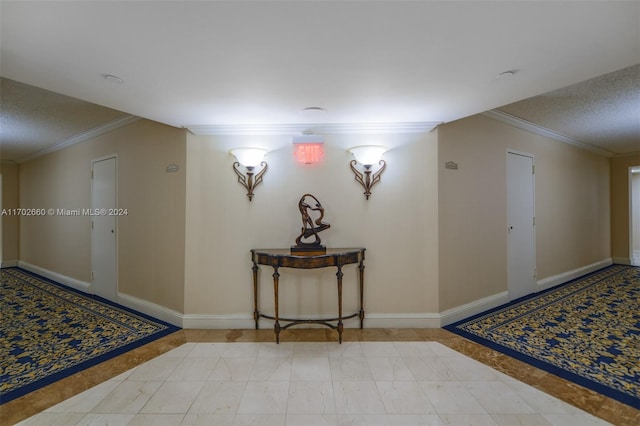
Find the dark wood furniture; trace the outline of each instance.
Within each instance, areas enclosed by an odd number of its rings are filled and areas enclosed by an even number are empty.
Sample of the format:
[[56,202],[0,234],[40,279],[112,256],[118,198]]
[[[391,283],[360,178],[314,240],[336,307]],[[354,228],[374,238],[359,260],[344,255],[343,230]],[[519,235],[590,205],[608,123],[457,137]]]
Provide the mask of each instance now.
[[[343,320],[359,317],[360,323],[360,328],[363,328],[364,313],[363,304],[364,278],[364,268],[365,248],[344,248],[342,249],[327,249],[326,253],[313,255],[292,255],[289,249],[255,249],[251,250],[253,277],[254,309],[253,315],[256,329],[259,329],[259,321],[260,317],[274,320],[274,330],[276,338],[278,344],[280,331],[297,324],[320,324],[337,330],[340,344],[342,342]],[[278,270],[281,268],[312,269],[330,267],[337,267],[338,313],[338,318],[308,319],[299,319],[283,318],[279,316],[278,291],[280,274]],[[359,291],[359,311],[351,315],[343,316],[342,297],[342,291],[343,265],[357,264]],[[267,265],[273,267],[274,301],[274,316],[261,314],[258,307],[258,265]],[[280,321],[289,322],[281,327]]]

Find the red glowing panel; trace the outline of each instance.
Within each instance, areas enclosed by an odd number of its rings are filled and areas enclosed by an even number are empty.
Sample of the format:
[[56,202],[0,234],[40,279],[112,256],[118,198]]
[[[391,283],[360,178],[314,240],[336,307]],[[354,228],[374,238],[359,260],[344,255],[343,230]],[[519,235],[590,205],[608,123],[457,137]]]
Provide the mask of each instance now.
[[316,163],[322,160],[324,154],[323,149],[323,144],[319,143],[296,143],[295,146],[294,156],[298,162],[305,164],[311,164]]

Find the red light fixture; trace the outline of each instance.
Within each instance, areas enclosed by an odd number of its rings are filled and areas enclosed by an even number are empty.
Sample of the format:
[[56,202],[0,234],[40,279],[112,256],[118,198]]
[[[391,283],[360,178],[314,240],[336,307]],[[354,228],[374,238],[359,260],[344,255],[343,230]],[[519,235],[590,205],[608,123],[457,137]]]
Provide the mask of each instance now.
[[293,138],[294,148],[294,156],[299,163],[306,164],[314,164],[322,161],[324,154],[324,139],[322,136],[314,135],[306,135]]

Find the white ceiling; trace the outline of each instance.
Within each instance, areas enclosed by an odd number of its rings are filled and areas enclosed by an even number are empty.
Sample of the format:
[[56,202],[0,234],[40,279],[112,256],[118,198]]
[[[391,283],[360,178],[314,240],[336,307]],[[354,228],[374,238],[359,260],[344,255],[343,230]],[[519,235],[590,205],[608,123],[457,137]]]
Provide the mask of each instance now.
[[640,65],[636,65],[582,82],[498,108],[498,110],[521,118],[558,133],[584,145],[598,147],[607,152],[618,154],[640,152]]
[[[1,0],[0,5],[0,68],[2,96],[1,158],[19,160],[101,124],[123,119],[122,112],[176,126],[282,125],[306,123],[310,119],[300,112],[303,107],[318,106],[327,110],[323,123],[390,123],[447,122],[501,107],[503,112],[549,128],[579,142],[595,146],[612,155],[640,151],[640,67],[640,20],[640,2],[495,1],[194,1],[137,1],[33,2]],[[53,110],[46,109],[42,94],[20,95],[35,88],[46,90],[44,97],[53,101]],[[56,133],[65,116],[81,122]],[[106,73],[122,78],[123,84],[104,79]],[[514,69],[514,76],[497,79],[496,74]],[[33,131],[41,120],[48,121],[45,131]],[[96,105],[74,104],[67,97]],[[38,104],[25,100],[34,96],[42,101]],[[581,87],[572,85],[599,77]],[[32,118],[25,126],[25,115]]]

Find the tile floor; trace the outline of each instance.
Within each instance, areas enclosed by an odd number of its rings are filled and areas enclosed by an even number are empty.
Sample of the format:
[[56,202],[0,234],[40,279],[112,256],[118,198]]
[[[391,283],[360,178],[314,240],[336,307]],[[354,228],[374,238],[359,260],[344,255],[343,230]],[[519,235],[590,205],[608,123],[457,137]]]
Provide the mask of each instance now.
[[282,342],[279,346],[271,341],[237,342],[199,342],[189,341],[18,423],[22,425],[355,425],[601,425],[609,423],[435,341],[347,341],[340,345],[335,342]]

